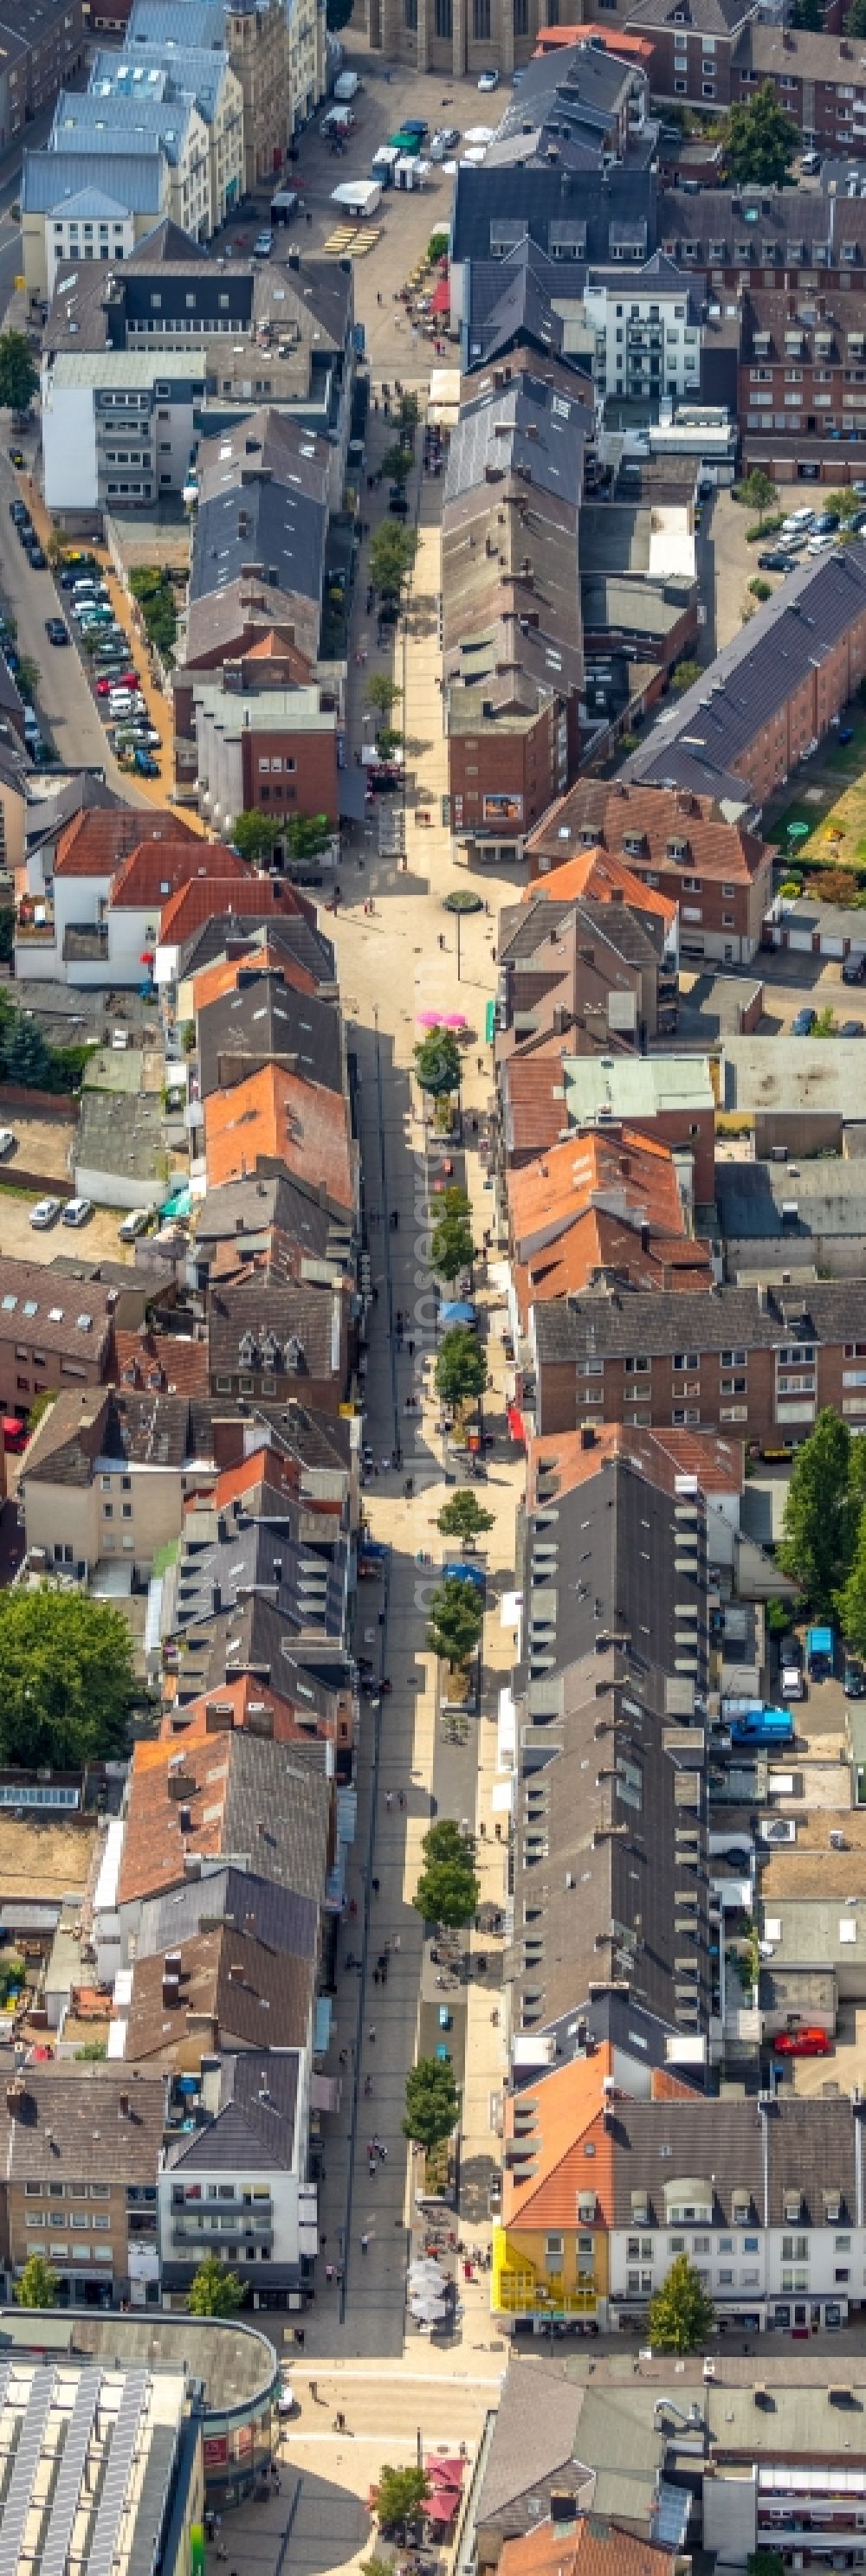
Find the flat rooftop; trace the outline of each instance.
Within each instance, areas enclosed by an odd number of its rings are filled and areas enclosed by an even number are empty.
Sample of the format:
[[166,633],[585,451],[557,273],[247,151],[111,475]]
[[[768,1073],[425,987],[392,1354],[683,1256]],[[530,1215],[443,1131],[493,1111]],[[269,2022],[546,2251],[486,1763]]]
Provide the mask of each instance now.
[[[185,2313],[174,2316],[76,2310],[73,2314],[61,2311],[39,2312],[38,2347],[108,2366],[190,2376],[204,2384],[206,2417],[247,2411],[265,2402],[279,2375],[275,2348],[263,2331],[235,2320],[198,2319]],[[33,2337],[33,2315],[16,2308],[0,2308],[0,2372],[14,2351],[25,2355]]]

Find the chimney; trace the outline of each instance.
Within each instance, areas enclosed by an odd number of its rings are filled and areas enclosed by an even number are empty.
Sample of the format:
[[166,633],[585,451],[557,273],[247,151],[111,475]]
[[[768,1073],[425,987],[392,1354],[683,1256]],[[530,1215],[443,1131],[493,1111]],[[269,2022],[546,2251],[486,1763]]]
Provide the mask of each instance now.
[[243,1984],[244,1980],[244,1971],[242,1963],[238,1961],[230,1962],[229,1973],[230,1982],[236,1984]]
[[118,2117],[127,2119],[130,2115],[130,2095],[126,2092],[122,2092],[119,2097],[118,2104]]
[[162,2005],[167,2008],[178,2006],[180,1999],[180,1981],[178,1975],[170,1975],[164,1971],[162,1981]]
[[23,2079],[16,2077],[8,2084],[6,2091],[6,2106],[10,2117],[14,2120],[23,2118],[26,2099],[26,2089]]
[[595,1430],[593,1425],[587,1423],[580,1426],[580,1445],[582,1450],[591,1450],[595,1444]]
[[576,2521],[576,2509],[574,2496],[563,2491],[553,2490],[550,2495],[550,2521],[559,2534],[572,2527]]

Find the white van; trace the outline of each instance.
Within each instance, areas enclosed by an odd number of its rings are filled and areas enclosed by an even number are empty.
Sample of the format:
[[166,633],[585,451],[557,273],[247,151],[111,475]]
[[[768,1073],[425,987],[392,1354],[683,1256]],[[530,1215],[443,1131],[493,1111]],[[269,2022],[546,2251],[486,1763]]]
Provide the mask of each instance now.
[[781,533],[783,537],[802,536],[813,526],[815,519],[814,508],[805,506],[790,514],[783,521]]

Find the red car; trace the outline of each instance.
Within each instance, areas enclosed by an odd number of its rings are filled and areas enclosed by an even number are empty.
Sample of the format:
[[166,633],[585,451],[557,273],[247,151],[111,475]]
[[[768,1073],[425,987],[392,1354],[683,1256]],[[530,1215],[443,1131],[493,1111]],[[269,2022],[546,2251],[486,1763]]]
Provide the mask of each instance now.
[[109,677],[104,677],[96,681],[96,695],[108,696],[118,689],[133,689],[139,687],[138,674],[130,668]]
[[824,2057],[832,2053],[832,2042],[826,2033],[818,2027],[806,2027],[777,2034],[772,2043],[774,2053],[792,2056]]

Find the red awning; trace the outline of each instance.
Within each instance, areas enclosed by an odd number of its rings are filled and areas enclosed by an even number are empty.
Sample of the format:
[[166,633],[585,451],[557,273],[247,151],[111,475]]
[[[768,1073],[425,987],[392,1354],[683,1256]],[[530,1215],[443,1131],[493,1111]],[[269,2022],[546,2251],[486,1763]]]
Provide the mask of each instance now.
[[507,1416],[509,1432],[513,1440],[525,1446],[525,1430],[522,1415],[518,1407],[511,1403],[507,1409]]
[[430,306],[430,310],[434,316],[450,313],[450,288],[447,276],[440,279],[434,290]]

